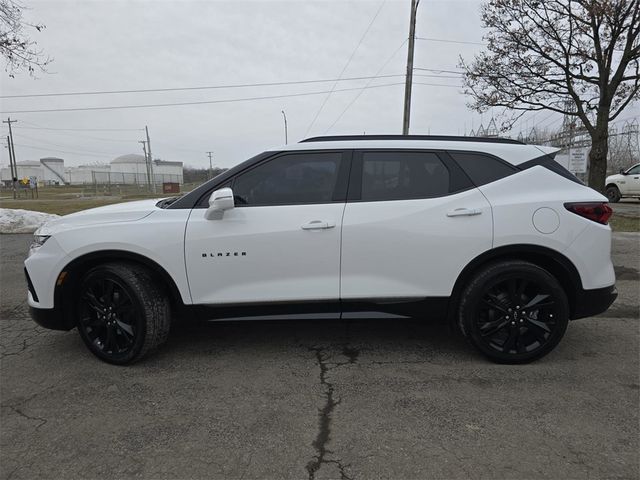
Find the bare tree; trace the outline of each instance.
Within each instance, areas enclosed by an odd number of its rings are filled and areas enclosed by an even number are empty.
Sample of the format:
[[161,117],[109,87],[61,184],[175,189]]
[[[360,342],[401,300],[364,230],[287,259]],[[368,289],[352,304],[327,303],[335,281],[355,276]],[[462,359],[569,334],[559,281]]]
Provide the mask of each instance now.
[[39,32],[46,27],[41,24],[33,24],[24,20],[22,15],[25,6],[13,0],[0,0],[0,54],[7,60],[5,69],[12,79],[19,70],[27,70],[32,77],[37,70],[44,71],[47,64],[51,62],[50,58],[45,56],[37,46],[37,42],[30,39],[26,31],[28,29],[34,29]]
[[491,107],[502,107],[517,111],[548,110],[579,117],[591,138],[589,186],[603,192],[607,166],[608,140],[608,126],[629,104],[640,97],[640,0],[489,0],[481,8],[483,26],[487,29],[487,51],[479,53],[469,65],[461,59],[461,65],[465,71],[464,78],[465,92],[472,97],[471,107],[479,111],[485,111]]

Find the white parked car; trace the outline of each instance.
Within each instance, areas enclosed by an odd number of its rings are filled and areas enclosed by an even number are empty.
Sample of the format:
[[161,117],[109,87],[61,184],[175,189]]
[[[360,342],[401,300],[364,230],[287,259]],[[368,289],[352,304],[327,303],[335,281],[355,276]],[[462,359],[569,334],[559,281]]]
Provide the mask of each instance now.
[[606,194],[610,202],[618,202],[621,198],[630,197],[636,197],[640,198],[640,163],[639,163],[626,170],[621,170],[619,174],[608,176],[605,183],[606,187]]
[[512,363],[530,362],[550,352],[563,336],[570,320],[603,313],[616,298],[614,270],[610,258],[611,228],[606,224],[611,212],[604,196],[585,186],[553,160],[554,149],[500,139],[406,136],[317,137],[260,154],[178,198],[147,200],[96,208],[63,217],[39,229],[25,264],[29,290],[28,299],[33,318],[44,327],[68,330],[76,327],[89,349],[102,360],[123,365],[139,359],[166,340],[173,315],[210,319],[285,318],[292,319],[445,318],[457,325],[473,346],[495,362]]

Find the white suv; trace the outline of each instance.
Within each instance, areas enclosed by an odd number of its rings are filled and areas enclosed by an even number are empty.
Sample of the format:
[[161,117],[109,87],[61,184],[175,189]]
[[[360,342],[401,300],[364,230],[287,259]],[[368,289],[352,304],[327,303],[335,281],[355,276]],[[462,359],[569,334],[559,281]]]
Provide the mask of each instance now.
[[571,320],[604,312],[616,298],[614,270],[610,258],[611,228],[606,224],[611,212],[605,197],[585,186],[553,160],[554,149],[502,139],[406,136],[316,137],[255,156],[180,197],[107,206],[68,215],[39,229],[25,265],[29,290],[28,299],[33,318],[44,327],[67,330],[77,327],[88,348],[102,360],[120,365],[136,361],[167,339],[173,315],[210,319],[283,318],[295,319],[442,318],[452,321],[477,349],[495,362],[522,363],[542,357],[557,345]]
[[640,164],[637,164],[626,170],[620,170],[620,174],[611,175],[606,178],[606,193],[609,201],[616,203],[622,198],[627,197],[636,197],[640,198]]

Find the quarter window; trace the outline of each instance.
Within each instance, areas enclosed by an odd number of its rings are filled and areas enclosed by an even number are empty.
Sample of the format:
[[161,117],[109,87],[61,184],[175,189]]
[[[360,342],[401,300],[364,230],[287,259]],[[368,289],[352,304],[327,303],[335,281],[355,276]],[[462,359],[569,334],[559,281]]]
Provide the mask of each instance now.
[[518,171],[515,167],[493,157],[476,153],[472,153],[450,152],[450,154],[458,164],[465,172],[476,186],[484,185],[505,177],[517,172]]
[[436,154],[428,152],[413,152],[381,151],[379,152],[363,152],[362,157],[362,178],[361,201],[378,201],[435,197],[449,194],[450,175],[448,170]]
[[239,176],[233,182],[234,199],[237,206],[258,206],[300,204],[331,203],[337,180],[342,154],[330,152],[326,153],[295,154],[285,155],[258,166]]

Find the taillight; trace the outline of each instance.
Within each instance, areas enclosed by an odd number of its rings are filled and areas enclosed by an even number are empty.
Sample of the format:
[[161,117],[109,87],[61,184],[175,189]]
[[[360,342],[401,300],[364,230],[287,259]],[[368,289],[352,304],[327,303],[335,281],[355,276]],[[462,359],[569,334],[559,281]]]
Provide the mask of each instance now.
[[595,222],[606,225],[613,212],[612,208],[606,203],[565,203],[565,208],[574,213]]

